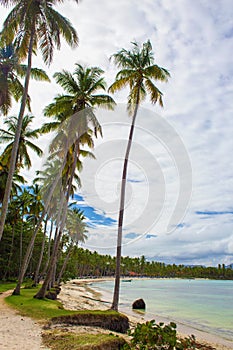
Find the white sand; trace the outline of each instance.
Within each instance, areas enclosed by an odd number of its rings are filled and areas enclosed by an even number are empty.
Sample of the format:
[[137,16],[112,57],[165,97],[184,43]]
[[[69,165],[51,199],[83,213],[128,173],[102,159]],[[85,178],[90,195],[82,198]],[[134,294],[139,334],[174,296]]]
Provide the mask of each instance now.
[[42,345],[42,336],[41,338],[42,327],[36,322],[30,318],[19,315],[15,310],[11,308],[5,303],[4,298],[12,293],[8,291],[0,295],[0,350],[17,350],[21,349],[26,350],[35,350],[48,349]]

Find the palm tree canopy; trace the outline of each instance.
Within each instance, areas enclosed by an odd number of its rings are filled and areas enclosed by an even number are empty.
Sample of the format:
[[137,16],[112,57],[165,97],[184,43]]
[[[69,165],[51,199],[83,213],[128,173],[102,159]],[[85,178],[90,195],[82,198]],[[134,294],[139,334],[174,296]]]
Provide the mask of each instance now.
[[[39,46],[44,60],[47,64],[51,63],[53,57],[54,45],[59,49],[61,44],[61,36],[65,39],[68,44],[74,47],[78,44],[78,37],[76,31],[68,19],[63,16],[52,7],[64,1],[60,0],[0,0],[0,4],[4,6],[13,5],[15,6],[8,15],[4,22],[2,33],[1,31],[2,40],[7,44],[15,41],[17,49],[17,54],[24,59],[27,55],[31,34],[33,31],[34,37],[33,48],[35,52]],[[74,0],[76,1],[78,4],[78,0]]]
[[52,116],[56,118],[57,122],[49,123],[44,124],[41,130],[44,132],[48,132],[57,129],[57,127],[69,117],[73,115],[74,113],[82,111],[86,109],[87,113],[85,115],[94,127],[95,135],[98,130],[101,134],[101,128],[95,115],[92,108],[96,106],[109,109],[113,109],[115,105],[114,99],[107,94],[99,93],[97,92],[100,90],[106,91],[106,84],[104,79],[102,76],[104,71],[98,67],[84,67],[80,64],[76,64],[76,68],[73,74],[65,70],[55,73],[54,77],[57,83],[65,90],[66,94],[56,96],[53,102],[45,108],[44,112],[45,116],[51,117]]
[[[6,165],[6,160],[3,159],[2,154],[0,157],[0,203],[2,203],[4,196],[4,195],[9,168],[8,170],[8,162]],[[16,173],[15,172],[13,179],[11,194],[12,195],[16,195],[21,189],[21,185],[26,183],[25,179],[20,175]]]
[[[14,47],[11,43],[10,45],[0,47],[0,111],[3,115],[7,115],[9,110],[12,105],[12,96],[17,103],[21,99],[23,94],[24,88],[20,80],[22,78],[26,76],[27,66],[20,63],[20,61],[15,51]],[[50,82],[50,80],[45,71],[41,69],[35,68],[31,68],[31,77],[37,80],[46,81]],[[30,99],[28,95],[27,104],[30,112]]]
[[154,57],[150,40],[142,44],[142,49],[137,42],[132,42],[133,48],[130,50],[122,49],[110,57],[113,59],[117,67],[121,69],[116,76],[115,82],[110,86],[109,91],[113,93],[129,85],[130,91],[128,98],[128,109],[131,115],[135,104],[142,102],[145,98],[147,93],[149,94],[151,102],[154,104],[158,101],[161,106],[163,106],[162,93],[154,84],[153,80],[159,80],[157,81],[167,82],[170,75],[166,69],[154,64]]
[[66,222],[66,228],[73,242],[77,243],[80,242],[84,242],[86,238],[88,237],[84,234],[88,232],[87,229],[87,225],[85,221],[84,222],[85,218],[83,211],[77,208],[73,207],[68,210]]
[[[25,115],[23,119],[21,134],[19,144],[17,163],[17,168],[26,166],[29,169],[31,166],[31,161],[30,157],[28,153],[28,148],[35,152],[38,156],[41,156],[43,152],[39,147],[34,144],[31,140],[36,139],[40,136],[39,130],[33,130],[29,127],[35,117],[29,115]],[[2,157],[2,161],[9,164],[9,160],[11,156],[12,147],[13,147],[14,138],[17,126],[17,117],[12,117],[3,123],[7,126],[7,130],[0,129],[0,143],[9,143],[3,152]]]

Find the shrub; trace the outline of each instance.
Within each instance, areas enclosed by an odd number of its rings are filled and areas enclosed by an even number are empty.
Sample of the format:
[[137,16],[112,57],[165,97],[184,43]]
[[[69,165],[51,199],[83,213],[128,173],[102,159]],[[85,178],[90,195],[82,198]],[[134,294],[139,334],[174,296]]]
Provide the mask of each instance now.
[[203,350],[213,350],[216,348],[198,343],[193,335],[185,338],[180,338],[177,336],[176,325],[175,323],[171,322],[167,325],[163,323],[156,324],[154,320],[152,320],[142,324],[138,324],[132,332],[131,329],[128,333],[132,338],[129,344],[125,344],[123,347],[124,350],[130,350],[128,349],[137,350],[194,350],[198,349]]

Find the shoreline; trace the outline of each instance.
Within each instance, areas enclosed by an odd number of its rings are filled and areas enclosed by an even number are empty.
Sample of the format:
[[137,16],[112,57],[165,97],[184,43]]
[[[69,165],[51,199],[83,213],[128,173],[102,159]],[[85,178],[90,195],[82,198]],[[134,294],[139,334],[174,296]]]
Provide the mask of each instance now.
[[[93,309],[105,310],[110,309],[112,294],[101,290],[101,282],[114,280],[114,278],[109,277],[107,278],[83,279],[75,279],[70,281],[65,284],[62,284],[61,292],[58,297],[65,309],[77,310],[84,309],[82,310]],[[194,327],[185,325],[180,322],[177,322],[177,331],[180,336],[186,336],[194,334],[197,340],[203,343],[209,344],[219,350],[231,350],[233,347],[233,342],[202,330]],[[133,310],[126,306],[122,301],[119,305],[119,311],[127,315],[130,321],[131,326],[153,319],[150,316]],[[160,322],[168,323],[173,320],[158,315],[154,315],[157,323]],[[93,287],[92,283],[100,283],[100,288],[97,290]]]

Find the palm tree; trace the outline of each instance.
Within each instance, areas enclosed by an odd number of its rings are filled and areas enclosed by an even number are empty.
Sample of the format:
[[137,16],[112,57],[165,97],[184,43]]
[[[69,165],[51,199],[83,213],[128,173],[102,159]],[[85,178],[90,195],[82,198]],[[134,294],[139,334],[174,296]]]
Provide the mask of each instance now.
[[[42,150],[37,146],[31,142],[31,139],[37,139],[40,135],[39,130],[32,130],[29,125],[33,122],[34,116],[29,115],[25,115],[23,118],[21,132],[18,149],[16,161],[16,165],[15,166],[17,170],[20,168],[25,167],[29,169],[32,166],[30,157],[28,153],[28,148],[35,152],[38,156],[42,156]],[[9,164],[11,156],[13,146],[14,142],[14,138],[17,126],[17,117],[12,117],[3,123],[7,126],[7,130],[0,129],[0,143],[9,143],[3,152],[2,156],[2,160]]]
[[[87,143],[89,147],[93,147],[92,131],[88,125],[90,121],[94,128],[94,133],[97,137],[98,130],[101,134],[101,128],[92,109],[93,106],[98,106],[112,109],[115,103],[113,99],[108,94],[100,94],[96,92],[99,90],[105,90],[106,86],[103,76],[103,70],[97,67],[84,68],[80,64],[76,64],[76,68],[73,75],[67,71],[63,71],[54,75],[57,83],[61,85],[68,94],[64,95],[60,95],[55,98],[55,102],[49,105],[45,110],[45,115],[50,116],[54,116],[58,120],[63,120],[63,124],[70,119],[69,128],[73,125],[75,129],[75,133],[73,137],[68,132],[68,137],[72,140],[69,147],[64,150],[63,140],[68,139],[63,130],[59,129],[58,146],[57,156],[60,152],[66,160],[65,173],[65,186],[63,191],[62,209],[59,213],[58,233],[55,245],[47,275],[41,288],[35,297],[38,298],[44,298],[51,277],[52,271],[55,267],[56,259],[60,241],[66,219],[68,202],[71,194],[72,184],[74,178],[76,166],[80,159],[80,145]],[[51,123],[41,127],[45,132],[51,130]],[[59,144],[62,139],[62,148],[59,148]],[[52,129],[56,125],[52,123]]]
[[[27,69],[26,65],[21,64],[12,44],[6,46],[0,47],[0,110],[3,115],[7,115],[12,105],[12,96],[17,103],[23,95],[24,88],[19,79],[25,77]],[[36,68],[31,68],[31,77],[37,80],[46,81],[50,81],[47,75],[44,70]],[[30,100],[29,95],[27,99],[27,104],[30,111]]]
[[68,19],[67,19],[54,9],[53,6],[61,2],[61,0],[45,0],[41,1],[35,0],[27,1],[29,0],[0,0],[0,4],[6,6],[13,3],[15,6],[8,15],[3,25],[3,29],[1,33],[1,39],[4,44],[8,45],[14,41],[17,53],[21,60],[27,58],[27,68],[22,99],[18,117],[18,121],[10,163],[8,180],[6,186],[5,194],[2,207],[0,226],[0,241],[2,236],[8,205],[17,155],[22,123],[28,95],[29,83],[31,74],[32,60],[32,54],[36,52],[39,45],[44,60],[47,65],[52,62],[54,47],[60,48],[61,35],[65,39],[68,44],[74,47],[78,44],[78,38],[75,30]]
[[162,93],[154,84],[153,80],[157,80],[167,82],[170,73],[165,69],[160,67],[154,63],[154,57],[150,41],[149,40],[143,44],[141,49],[137,42],[132,42],[133,48],[130,50],[122,49],[112,56],[117,67],[121,69],[116,76],[115,82],[110,86],[109,91],[113,93],[129,85],[130,91],[128,97],[128,111],[132,118],[131,126],[124,161],[121,183],[120,204],[118,222],[118,233],[116,259],[115,283],[112,307],[113,310],[118,310],[119,297],[120,281],[121,248],[122,244],[122,233],[124,213],[125,193],[127,177],[127,170],[130,151],[132,143],[137,113],[140,103],[144,101],[146,97],[146,93],[148,93],[152,105],[159,101],[160,106],[163,107],[162,97]]
[[87,232],[85,220],[85,216],[84,216],[82,211],[74,207],[70,209],[69,208],[67,215],[66,225],[66,229],[71,239],[71,242],[69,247],[68,247],[66,255],[62,266],[57,279],[58,286],[60,282],[70,257],[73,251],[74,246],[79,244],[77,243],[80,242],[84,242],[87,237],[85,234]]

